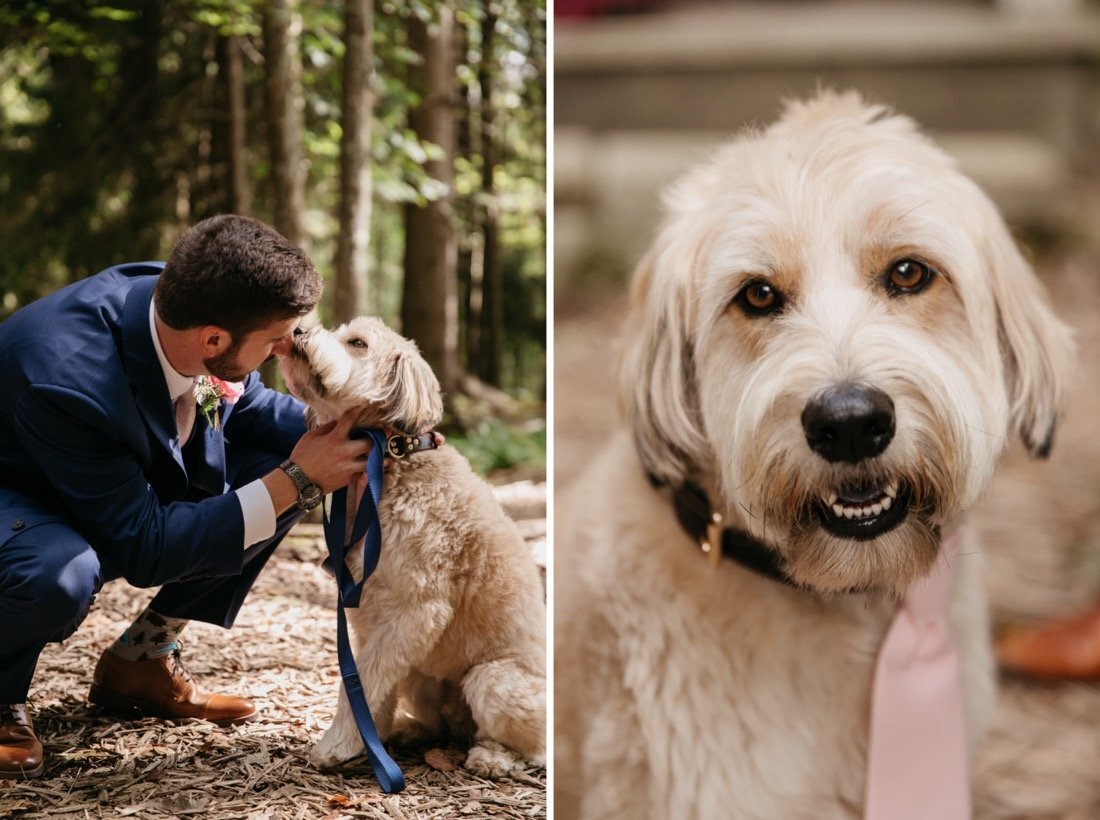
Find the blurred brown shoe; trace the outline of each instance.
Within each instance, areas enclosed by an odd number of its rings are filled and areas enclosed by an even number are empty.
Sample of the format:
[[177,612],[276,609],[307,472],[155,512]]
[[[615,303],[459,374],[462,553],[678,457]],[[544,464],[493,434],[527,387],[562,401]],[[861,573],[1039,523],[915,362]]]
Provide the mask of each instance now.
[[248,721],[257,714],[256,706],[249,699],[223,694],[210,694],[201,692],[184,666],[178,645],[171,653],[147,660],[127,661],[106,650],[101,656],[94,672],[88,701],[109,711],[170,719],[197,718],[221,725],[229,725]]
[[1100,602],[1090,609],[1072,617],[1047,622],[1028,628],[1018,628],[1007,631],[997,643],[997,654],[1002,668],[1037,678],[1087,680],[1100,679]]
[[24,704],[0,704],[0,779],[29,779],[39,777],[44,770],[43,747],[35,734]]

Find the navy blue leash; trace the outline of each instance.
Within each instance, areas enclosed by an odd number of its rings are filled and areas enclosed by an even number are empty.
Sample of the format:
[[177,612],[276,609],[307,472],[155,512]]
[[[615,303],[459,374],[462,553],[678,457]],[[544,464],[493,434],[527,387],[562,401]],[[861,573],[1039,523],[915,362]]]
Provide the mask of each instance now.
[[[345,691],[374,773],[383,791],[390,794],[402,791],[406,785],[400,769],[386,751],[379,737],[366,700],[348,638],[345,607],[358,608],[363,585],[377,566],[381,549],[381,527],[377,512],[383,489],[383,462],[387,447],[386,437],[380,429],[359,429],[352,430],[351,438],[371,438],[373,445],[365,468],[369,492],[365,492],[358,508],[350,538],[345,542],[347,497],[347,487],[333,493],[331,514],[325,517],[324,530],[331,563],[338,582],[338,657]],[[348,550],[365,536],[362,580],[355,582],[345,560]]]

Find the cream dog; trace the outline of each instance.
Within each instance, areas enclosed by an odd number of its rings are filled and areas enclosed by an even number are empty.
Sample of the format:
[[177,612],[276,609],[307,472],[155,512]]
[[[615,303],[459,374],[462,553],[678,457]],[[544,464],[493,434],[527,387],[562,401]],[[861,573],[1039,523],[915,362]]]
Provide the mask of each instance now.
[[[555,548],[556,656],[556,816],[564,818],[826,818],[859,816],[864,795],[870,689],[876,653],[903,593],[934,564],[942,536],[964,526],[949,618],[961,658],[971,754],[992,717],[994,681],[978,546],[963,522],[1013,433],[1040,457],[1049,450],[1073,347],[992,203],[908,120],[847,94],[827,93],[789,106],[778,124],[730,144],[670,189],[664,226],[636,274],[620,374],[627,424],[560,504]],[[728,525],[760,544],[792,583],[786,585],[728,559],[712,563],[678,521],[672,497],[697,486]]]
[[[407,740],[446,729],[466,735],[472,717],[476,743],[467,756],[467,767],[482,775],[500,777],[525,761],[543,766],[545,749],[545,604],[536,565],[517,528],[506,516],[489,489],[452,446],[386,459],[384,491],[379,511],[383,537],[380,562],[363,589],[360,607],[347,610],[354,652],[368,702],[381,737],[400,736]],[[311,424],[320,424],[359,408],[359,425],[417,436],[439,422],[443,410],[437,379],[414,345],[373,318],[359,318],[331,332],[316,328],[296,337],[293,354],[283,360],[282,371],[291,392],[310,405]],[[342,688],[334,721],[310,756],[318,767],[330,767],[363,753],[363,745]],[[361,573],[361,559],[348,561],[356,577]]]

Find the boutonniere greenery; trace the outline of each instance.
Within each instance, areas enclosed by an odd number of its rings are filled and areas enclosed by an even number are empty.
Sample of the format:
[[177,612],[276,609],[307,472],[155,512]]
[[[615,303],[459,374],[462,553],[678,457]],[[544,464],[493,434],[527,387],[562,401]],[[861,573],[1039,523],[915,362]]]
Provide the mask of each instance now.
[[244,384],[240,382],[228,382],[213,376],[200,376],[195,380],[194,393],[199,412],[204,416],[208,425],[215,431],[221,431],[220,408],[222,400],[227,404],[234,404],[244,392]]

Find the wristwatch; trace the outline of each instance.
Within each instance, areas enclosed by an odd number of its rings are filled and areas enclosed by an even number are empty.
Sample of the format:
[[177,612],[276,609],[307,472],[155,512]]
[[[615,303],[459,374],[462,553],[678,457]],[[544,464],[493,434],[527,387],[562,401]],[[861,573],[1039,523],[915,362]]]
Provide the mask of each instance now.
[[298,491],[297,505],[299,509],[306,511],[316,508],[320,503],[324,494],[319,486],[309,479],[297,464],[288,459],[280,465],[280,469],[284,471],[294,483]]

